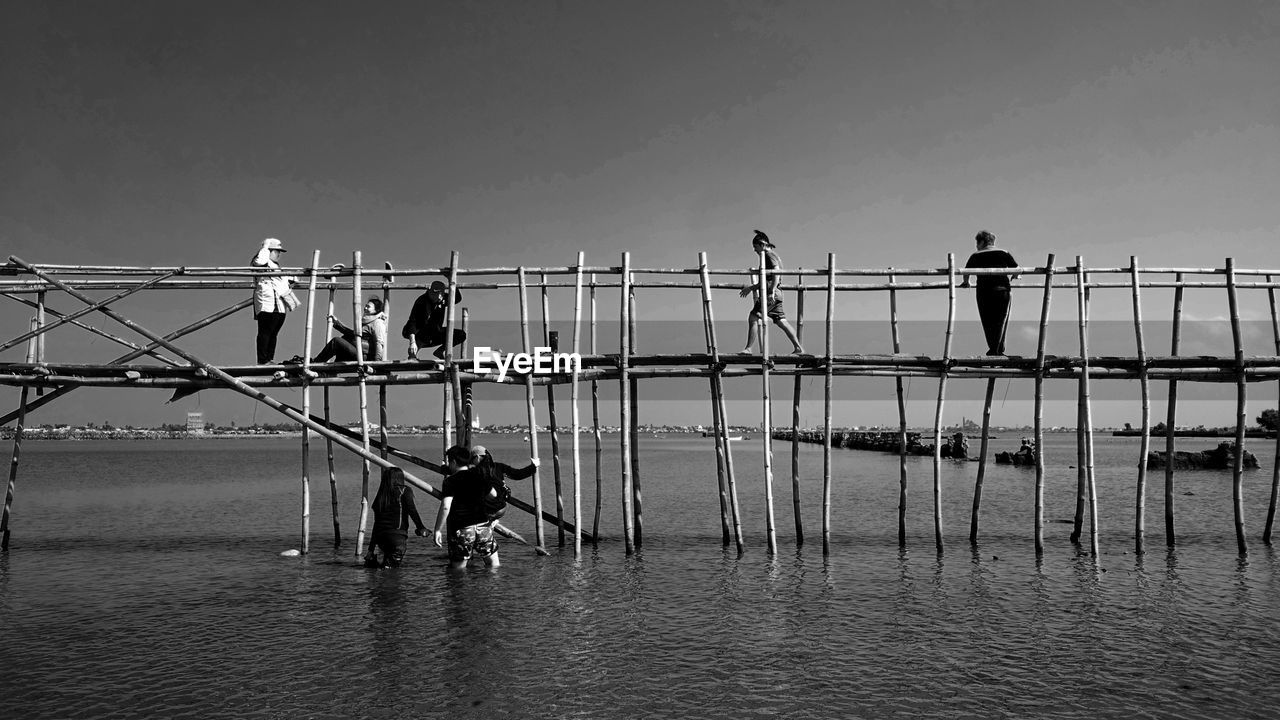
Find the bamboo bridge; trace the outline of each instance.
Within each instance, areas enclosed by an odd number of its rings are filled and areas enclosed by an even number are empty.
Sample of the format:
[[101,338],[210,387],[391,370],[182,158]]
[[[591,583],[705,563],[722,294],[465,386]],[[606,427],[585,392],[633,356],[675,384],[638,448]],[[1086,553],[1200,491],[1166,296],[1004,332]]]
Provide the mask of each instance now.
[[[639,379],[706,377],[714,431],[723,544],[745,551],[736,475],[726,411],[724,378],[760,377],[767,551],[777,553],[773,455],[774,424],[770,377],[795,377],[790,430],[797,544],[805,538],[800,515],[798,455],[801,378],[823,378],[823,553],[831,553],[832,389],[836,377],[894,377],[901,435],[898,543],[906,545],[907,471],[905,378],[938,379],[933,428],[933,517],[937,551],[944,550],[941,473],[943,413],[950,378],[987,378],[969,540],[977,543],[992,400],[997,378],[1034,379],[1034,447],[1042,447],[1046,382],[1075,383],[1078,408],[1079,481],[1073,542],[1081,542],[1088,513],[1088,550],[1098,555],[1098,506],[1094,479],[1092,398],[1094,381],[1138,380],[1141,392],[1141,451],[1134,464],[1137,501],[1133,518],[1135,551],[1144,552],[1151,381],[1168,382],[1165,450],[1173,457],[1179,382],[1230,383],[1236,387],[1235,447],[1244,449],[1247,385],[1280,380],[1280,331],[1275,298],[1277,270],[1238,269],[1230,258],[1219,268],[1140,267],[1133,257],[1128,267],[1087,268],[1078,255],[1073,265],[1058,266],[1052,253],[1040,267],[963,270],[949,254],[945,268],[840,268],[830,253],[825,268],[778,270],[784,293],[797,295],[798,331],[803,334],[805,294],[825,300],[823,351],[805,355],[773,355],[766,326],[758,354],[722,353],[713,310],[714,291],[754,285],[762,297],[769,279],[762,254],[756,269],[712,270],[703,252],[694,268],[640,268],[623,252],[618,266],[585,266],[583,252],[567,267],[463,268],[455,251],[447,268],[365,268],[357,251],[350,266],[321,267],[317,250],[310,266],[267,271],[246,267],[122,267],[31,264],[15,256],[0,268],[0,295],[34,312],[30,330],[2,343],[0,352],[26,344],[25,362],[0,362],[0,384],[20,387],[19,406],[0,419],[0,426],[16,420],[8,487],[0,527],[5,551],[27,414],[81,387],[227,389],[249,397],[302,426],[302,553],[310,551],[312,479],[309,456],[312,433],[364,460],[355,556],[362,555],[367,525],[370,466],[406,468],[408,482],[436,498],[440,491],[406,466],[443,474],[442,465],[392,446],[387,437],[387,388],[397,385],[441,386],[444,445],[469,442],[472,387],[479,382],[523,388],[532,457],[539,458],[539,410],[534,388],[547,386],[545,409],[555,463],[555,514],[545,509],[540,468],[532,484],[532,502],[512,501],[534,518],[531,541],[502,524],[496,530],[544,552],[548,524],[571,537],[575,556],[600,533],[584,530],[580,403],[583,386],[589,387],[597,466],[602,449],[597,391],[601,383],[618,383],[621,464],[617,471],[625,548],[629,555],[644,542],[638,442]],[[348,297],[357,328],[365,292],[420,292],[444,272],[449,282],[444,362],[364,360],[347,363],[284,365],[218,365],[185,349],[180,340],[249,307],[254,278],[272,274],[297,277],[306,293],[303,359],[312,357],[318,302],[333,316],[337,296]],[[469,323],[468,310],[455,306],[455,290],[517,292],[523,353],[531,353],[530,292],[541,292],[543,343],[558,344],[549,329],[548,288],[573,288],[571,349],[582,361],[550,374],[514,370],[502,376],[468,366],[465,342],[455,351],[451,334]],[[1038,337],[1034,356],[959,357],[952,352],[959,275],[1012,274],[1022,277],[1013,287],[1040,294]],[[636,347],[636,296],[651,289],[696,291],[701,311],[703,342],[696,352],[642,354]],[[111,307],[136,292],[243,290],[247,298],[165,334],[148,329]],[[849,293],[887,293],[892,353],[842,354],[834,351],[837,298]],[[1233,342],[1229,352],[1211,356],[1179,355],[1184,290],[1215,287],[1227,293]],[[902,353],[898,302],[900,292],[946,292],[945,333],[937,356]],[[1090,355],[1090,294],[1101,289],[1122,290],[1131,303],[1135,355],[1120,357]],[[46,333],[68,324],[129,349],[108,363],[61,363],[45,356]],[[1267,291],[1276,355],[1245,356],[1238,295],[1250,290]],[[1173,288],[1171,345],[1166,356],[1147,351],[1140,293],[1147,288]],[[1065,291],[1074,307],[1078,355],[1048,355],[1045,349],[1054,290]],[[554,386],[568,385],[570,514],[564,510]],[[329,389],[358,387],[360,432],[331,421]],[[597,336],[597,295],[617,297],[619,333],[604,352]],[[1033,532],[1036,555],[1043,554],[1045,465],[1036,452]],[[1231,484],[1239,554],[1249,552],[1243,520],[1242,452],[1237,451]],[[1175,544],[1174,469],[1165,469],[1165,540]],[[91,313],[103,314],[144,341],[130,341],[80,320]],[[1279,464],[1272,471],[1270,502],[1262,540],[1270,545],[1280,480]],[[370,438],[368,390],[377,388],[380,436]],[[301,406],[285,404],[270,393],[300,387]],[[330,451],[335,546],[340,545],[339,514]],[[322,412],[313,412],[311,389],[322,390]],[[77,309],[58,311],[52,306],[72,301]],[[604,493],[596,475],[597,504]]]

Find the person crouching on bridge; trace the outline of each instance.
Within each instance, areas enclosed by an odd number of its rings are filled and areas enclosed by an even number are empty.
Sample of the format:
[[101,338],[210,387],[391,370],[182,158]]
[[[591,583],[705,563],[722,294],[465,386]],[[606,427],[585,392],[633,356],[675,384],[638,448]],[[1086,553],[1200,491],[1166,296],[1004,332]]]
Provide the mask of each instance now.
[[[380,484],[372,504],[374,519],[369,548],[365,558],[365,567],[373,568],[384,567],[398,567],[404,559],[407,545],[407,533],[410,520],[415,524],[415,535],[424,536],[428,533],[414,502],[412,490],[406,484],[404,472],[398,466],[382,469]],[[381,551],[381,560],[377,557]]]
[[[402,329],[402,337],[408,341],[408,350],[409,360],[417,359],[418,350],[438,346],[433,355],[439,359],[444,359],[446,352],[446,329],[448,317],[448,287],[444,282],[436,281],[415,300],[405,324]],[[452,332],[452,345],[459,346],[466,340],[466,332],[455,326]],[[455,288],[454,302],[456,307],[462,300],[462,293]]]
[[433,540],[437,547],[444,547],[446,527],[450,569],[463,569],[473,556],[482,558],[487,567],[499,567],[498,545],[492,528],[504,512],[509,493],[503,478],[520,479],[532,476],[540,463],[532,457],[529,465],[520,469],[496,462],[482,445],[469,449],[455,445],[446,452],[446,465],[450,474],[442,483],[440,507],[435,524]]
[[769,271],[766,288],[767,304],[760,301],[758,280],[743,287],[740,293],[741,298],[755,293],[755,303],[748,317],[748,332],[746,344],[742,353],[749,353],[754,345],[759,341],[761,354],[763,354],[763,340],[759,338],[757,329],[766,313],[769,319],[779,326],[794,346],[793,354],[803,354],[804,350],[795,331],[786,319],[780,287],[780,280],[776,272],[782,270],[782,264],[773,244],[765,233],[756,230],[752,241],[753,249],[757,256],[763,251],[765,268]]

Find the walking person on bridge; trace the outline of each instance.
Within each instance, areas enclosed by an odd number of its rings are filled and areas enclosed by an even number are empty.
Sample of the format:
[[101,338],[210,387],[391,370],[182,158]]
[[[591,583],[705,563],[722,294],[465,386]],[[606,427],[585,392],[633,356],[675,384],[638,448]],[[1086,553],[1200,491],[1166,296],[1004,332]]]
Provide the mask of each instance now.
[[780,287],[780,282],[777,272],[782,269],[781,260],[775,251],[776,247],[765,233],[757,229],[752,241],[753,249],[757,256],[763,251],[765,269],[769,271],[767,278],[766,297],[763,302],[759,295],[758,275],[755,282],[748,283],[740,292],[741,298],[755,293],[755,303],[748,317],[748,335],[742,354],[750,353],[753,346],[758,344],[763,355],[763,338],[759,336],[757,326],[761,324],[765,315],[781,328],[794,347],[793,354],[804,354],[804,350],[795,331],[786,318]]

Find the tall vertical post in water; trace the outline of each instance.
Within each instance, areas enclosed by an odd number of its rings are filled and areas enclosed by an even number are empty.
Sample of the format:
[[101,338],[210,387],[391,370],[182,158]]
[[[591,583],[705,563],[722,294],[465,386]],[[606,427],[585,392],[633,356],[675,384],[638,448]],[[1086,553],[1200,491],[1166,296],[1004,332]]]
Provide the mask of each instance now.
[[941,437],[945,394],[951,359],[951,351],[956,301],[955,264],[954,253],[948,253],[948,310],[944,346],[942,371],[939,378],[938,397],[935,416],[934,435],[933,479],[935,544],[938,552],[942,552],[944,548],[942,512],[941,463]]
[[834,322],[835,292],[835,253],[828,253],[827,277],[826,288],[824,380],[824,413],[822,542],[824,556],[830,554],[832,473],[831,462],[832,412]]
[[723,377],[713,310],[707,256],[705,252],[700,252],[699,257],[702,297],[706,319],[712,365],[712,397],[714,405],[713,418],[718,418],[718,425],[716,429],[718,441],[724,452],[724,462],[725,478],[734,539],[739,556],[745,551],[741,525],[741,518],[736,486],[731,442],[728,433],[728,416],[724,400]]
[[768,291],[769,285],[768,271],[765,252],[763,248],[759,254],[758,299],[760,345],[762,353],[761,367],[762,383],[762,442],[766,507],[766,528],[768,552],[775,555],[777,549],[773,491],[772,422],[770,391],[770,359],[768,313],[768,304],[771,297]]
[[996,378],[992,377],[987,380],[982,419],[982,425],[979,455],[979,462],[975,480],[973,501],[971,511],[971,521],[969,538],[971,545],[976,545],[978,537],[979,518],[982,494],[988,451],[988,438],[990,426],[991,410]]
[[1131,256],[1130,277],[1132,291],[1136,346],[1141,396],[1141,439],[1139,453],[1135,508],[1135,553],[1144,554],[1145,518],[1145,500],[1147,473],[1147,459],[1150,441],[1150,396],[1140,298],[1140,278],[1136,256]]
[[[899,417],[899,432],[898,443],[899,465],[898,539],[900,547],[906,547],[906,509],[908,494],[908,476],[906,456],[907,440],[907,419],[904,386],[901,375],[895,374],[895,386]],[[896,297],[896,274],[890,273],[888,277],[891,329],[893,352],[897,356],[901,351],[901,344]]]
[[[304,335],[303,360],[303,386],[302,399],[303,415],[310,417],[311,412],[310,372],[310,358],[312,354],[312,347],[316,284],[320,250],[314,250],[308,286],[308,303]],[[309,465],[310,449],[310,430],[305,424],[302,428],[302,486],[303,494],[301,551],[304,555],[309,553],[309,545],[311,506],[311,495]]]
[[[361,426],[361,447],[365,453],[369,453],[370,447],[368,421],[366,376],[364,369],[365,358],[360,337],[362,330],[361,322],[362,308],[362,256],[360,250],[353,253],[353,279],[352,283],[353,323],[351,327],[355,334],[354,346],[357,364],[359,413]],[[357,532],[356,557],[360,559],[363,555],[369,504],[370,461],[363,457],[360,515]]]
[[620,431],[623,496],[622,503],[625,551],[628,556],[635,553],[632,508],[631,447],[629,434],[627,430],[630,426],[630,371],[629,303],[631,276],[630,266],[631,260],[629,252],[622,252],[622,259],[620,293],[620,342],[619,365],[620,400]]
[[[592,544],[599,545],[599,526],[601,518],[603,497],[602,439],[599,418],[598,382],[593,375],[591,382],[591,392],[595,471],[595,504],[592,531]],[[596,275],[592,272],[590,280],[590,353],[593,357],[598,353],[597,342],[597,332]]]
[[[800,446],[799,438],[800,432],[800,414],[802,383],[802,375],[798,372],[794,375],[793,394],[791,449],[791,473],[793,504],[793,514],[797,547],[803,546],[804,537],[801,507],[799,462]],[[797,275],[797,280],[800,285],[797,292],[797,319],[796,330],[797,340],[803,342],[805,289],[802,275]]]
[[[548,426],[552,456],[554,486],[558,535],[558,545],[562,548],[565,544],[564,506],[555,397],[554,384],[547,384]],[[543,321],[544,343],[552,353],[558,352],[558,333],[551,331],[550,309],[546,273],[540,275],[541,295],[541,305]]]
[[719,402],[716,379],[719,372],[717,364],[717,354],[713,347],[713,329],[711,325],[709,283],[705,253],[699,253],[699,270],[701,295],[703,314],[704,338],[708,354],[711,359],[708,378],[711,402],[712,425],[717,471],[717,484],[722,532],[722,546],[727,547],[731,540],[731,528],[725,469],[726,444],[721,427],[723,420],[719,411]]
[[[532,373],[525,373],[525,394],[531,459],[539,461],[539,444],[533,380]],[[523,352],[527,355],[532,354],[527,295],[526,269],[522,266],[517,268],[522,345]],[[539,468],[535,467],[532,483],[535,509],[534,516],[536,540],[537,547],[545,547],[543,508]]]
[[1246,412],[1246,384],[1243,345],[1240,323],[1236,283],[1235,267],[1233,258],[1227,258],[1225,271],[1226,277],[1234,351],[1237,397],[1237,421],[1235,431],[1232,494],[1234,514],[1234,522],[1239,554],[1243,556],[1249,554],[1244,526],[1243,489],[1242,485],[1245,444]]
[[[643,516],[642,487],[639,454],[639,418],[638,379],[633,375],[630,380],[631,386],[630,400],[631,406],[631,426],[629,430],[632,438],[631,446],[632,486],[634,527],[633,532],[635,546],[638,548],[643,546]],[[630,339],[630,351],[634,356],[637,346],[637,309],[634,283],[633,282],[627,300],[629,305],[628,320],[628,332]]]
[[[327,467],[331,492],[331,501],[332,521],[334,533],[334,550],[340,549],[341,544],[341,535],[339,513],[339,505],[333,445],[333,440],[325,435]],[[332,278],[331,277],[327,295],[328,299],[326,318],[326,342],[332,338],[333,325],[328,319],[332,317],[335,309],[335,289]],[[330,387],[325,385],[322,392],[323,404],[323,415],[326,425],[331,421]]]
[[[1276,430],[1276,448],[1268,510],[1262,538],[1265,544],[1271,545],[1274,519],[1276,515],[1277,501],[1280,494],[1280,428]],[[1277,306],[1273,275],[1267,275],[1268,295],[1276,354],[1280,357],[1280,317],[1277,313]]]
[[1081,359],[1081,414],[1085,436],[1085,464],[1090,522],[1090,544],[1091,554],[1096,557],[1098,553],[1098,535],[1097,496],[1094,469],[1093,435],[1089,371],[1088,326],[1087,276],[1084,270],[1082,256],[1076,256],[1078,288],[1079,332]]
[[1034,394],[1034,432],[1036,473],[1035,484],[1034,538],[1035,550],[1037,557],[1043,556],[1044,502],[1045,473],[1043,417],[1044,394],[1043,389],[1045,369],[1045,349],[1047,337],[1047,327],[1050,311],[1055,255],[1051,252],[1046,259],[1043,299],[1038,332]]
[[[1165,520],[1166,544],[1170,547],[1174,546],[1176,541],[1175,528],[1175,479],[1173,458],[1175,457],[1176,439],[1177,380],[1172,378],[1168,382],[1168,399],[1166,423],[1165,504]],[[1177,356],[1179,351],[1181,319],[1184,293],[1183,273],[1176,273],[1172,327],[1171,332],[1171,356]]]
[[20,459],[21,445],[24,434],[29,390],[27,386],[23,385],[20,392],[20,400],[13,440],[10,468],[2,516],[0,514],[0,551],[8,552],[10,537],[10,529],[9,525],[13,500],[16,486],[16,477]]
[[445,452],[454,444],[454,428],[455,414],[453,394],[457,378],[457,373],[453,361],[454,317],[457,293],[459,252],[451,250],[446,305],[444,343],[444,351],[443,355],[445,375],[442,391],[443,434],[442,438]]
[[[579,558],[582,552],[581,533],[582,523],[580,441],[579,388],[580,362],[571,362],[572,381],[571,388],[571,420],[573,468],[574,540],[574,550],[575,558]],[[582,311],[582,293],[584,252],[578,251],[576,269],[572,350],[573,356],[580,356],[580,330]]]

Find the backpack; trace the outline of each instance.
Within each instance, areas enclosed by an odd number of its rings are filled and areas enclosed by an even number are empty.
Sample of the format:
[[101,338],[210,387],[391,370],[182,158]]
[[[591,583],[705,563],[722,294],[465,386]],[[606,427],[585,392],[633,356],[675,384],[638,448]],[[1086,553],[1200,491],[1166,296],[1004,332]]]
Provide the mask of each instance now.
[[488,520],[493,521],[502,517],[505,513],[511,493],[510,488],[503,482],[500,481],[491,485],[492,492],[486,492],[483,503],[485,514]]

